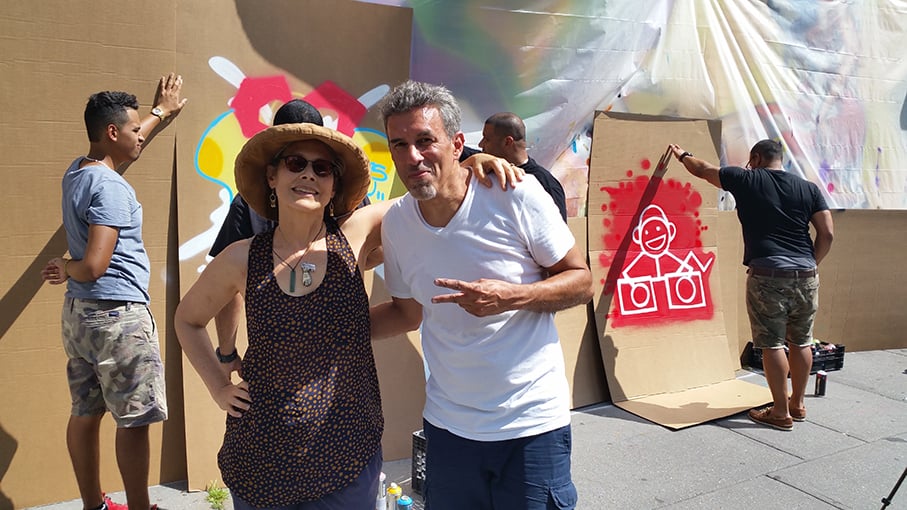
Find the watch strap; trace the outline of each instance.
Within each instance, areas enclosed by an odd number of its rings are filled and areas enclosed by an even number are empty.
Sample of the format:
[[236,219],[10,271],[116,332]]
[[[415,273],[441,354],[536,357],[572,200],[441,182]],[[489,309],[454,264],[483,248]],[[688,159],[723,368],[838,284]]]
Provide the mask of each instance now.
[[215,348],[215,353],[220,363],[230,363],[234,361],[238,358],[238,350],[236,349],[231,353],[227,355],[223,355],[220,350],[219,346]]
[[154,106],[151,110],[151,114],[157,117],[161,120],[161,122],[165,121],[166,117],[166,116],[161,108]]

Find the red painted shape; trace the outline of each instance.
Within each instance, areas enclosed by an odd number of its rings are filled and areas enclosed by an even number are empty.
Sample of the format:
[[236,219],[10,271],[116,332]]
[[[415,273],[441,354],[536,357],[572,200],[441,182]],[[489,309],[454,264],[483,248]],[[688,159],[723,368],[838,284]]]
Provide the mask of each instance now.
[[248,77],[244,78],[230,104],[244,136],[248,138],[269,127],[260,121],[260,108],[272,102],[277,101],[284,103],[293,97],[285,76],[279,76],[256,77]]
[[[248,77],[243,80],[231,102],[231,106],[244,136],[251,137],[269,126],[260,121],[260,108],[273,102],[284,103],[294,98],[285,76],[277,75],[276,76]],[[303,98],[324,114],[337,118],[337,130],[351,137],[366,112],[365,106],[335,83],[329,80],[324,82]]]
[[[703,251],[701,233],[708,228],[699,220],[702,197],[689,182],[639,176],[615,187],[602,187],[609,197],[601,210],[610,212],[610,216],[601,220],[606,232],[599,241],[602,252],[598,261],[602,268],[608,269],[608,275],[602,282],[604,297],[611,300],[609,326],[647,326],[710,319],[714,316],[714,307],[711,295],[710,275],[715,259],[715,253]],[[673,235],[666,250],[663,244],[656,244],[665,251],[644,253],[639,244],[640,233],[634,241],[634,228],[651,216],[652,209],[646,209],[651,204],[663,211]],[[682,261],[687,261],[693,268],[695,274],[673,274],[685,269]],[[645,284],[629,278],[649,279]],[[644,218],[638,217],[645,209],[647,214]],[[654,225],[665,225],[660,221]]]
[[328,80],[324,82],[303,98],[308,102],[324,113],[329,112],[335,113],[337,120],[337,130],[349,136],[354,135],[354,130],[367,111],[365,106],[358,100],[332,81]]
[[640,167],[644,170],[649,170],[651,167],[651,161],[647,158],[643,158],[640,163]]

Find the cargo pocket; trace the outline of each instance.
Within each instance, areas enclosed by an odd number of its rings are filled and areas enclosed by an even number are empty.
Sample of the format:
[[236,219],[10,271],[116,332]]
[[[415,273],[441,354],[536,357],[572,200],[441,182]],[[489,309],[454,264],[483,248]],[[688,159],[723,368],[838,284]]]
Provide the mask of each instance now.
[[550,495],[551,499],[554,503],[554,508],[561,509],[574,509],[577,503],[578,496],[576,488],[572,481],[568,481],[560,486],[555,486],[550,488]]

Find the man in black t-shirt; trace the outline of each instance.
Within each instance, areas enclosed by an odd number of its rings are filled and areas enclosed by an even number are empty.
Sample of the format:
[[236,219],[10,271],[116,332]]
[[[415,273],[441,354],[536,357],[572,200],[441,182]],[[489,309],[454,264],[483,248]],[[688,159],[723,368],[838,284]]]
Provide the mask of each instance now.
[[[833,238],[833,220],[825,200],[816,184],[782,170],[782,144],[773,140],[762,140],[752,147],[747,168],[731,167],[719,168],[696,157],[674,144],[669,146],[675,156],[691,174],[731,193],[735,197],[744,240],[744,265],[747,266],[746,302],[755,348],[762,348],[764,373],[773,398],[773,406],[751,410],[748,415],[754,422],[781,430],[792,430],[794,421],[805,421],[806,413],[804,398],[812,364],[813,323],[817,309],[819,280],[816,267],[829,252]],[[816,230],[815,242],[810,237],[810,223]],[[791,391],[788,396],[788,372],[790,376]],[[785,341],[789,349],[789,356],[784,351]]]
[[526,133],[525,126],[521,118],[514,113],[506,112],[501,112],[492,115],[485,122],[483,130],[483,137],[479,144],[483,152],[502,158],[523,169],[526,173],[534,176],[555,202],[564,221],[567,219],[565,193],[562,186],[557,178],[528,155],[526,148]]

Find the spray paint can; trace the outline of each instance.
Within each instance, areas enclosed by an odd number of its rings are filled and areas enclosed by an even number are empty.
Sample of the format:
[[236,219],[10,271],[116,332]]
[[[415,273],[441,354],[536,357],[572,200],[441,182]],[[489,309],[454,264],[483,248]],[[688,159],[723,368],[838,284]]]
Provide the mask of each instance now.
[[402,495],[402,488],[395,483],[391,482],[387,490],[386,502],[387,506],[387,510],[396,510],[397,506],[397,501]]
[[409,496],[405,495],[401,495],[396,504],[396,510],[412,510],[413,500]]
[[827,372],[823,370],[821,370],[816,373],[815,392],[815,396],[823,396],[826,394]]
[[386,474],[383,472],[380,473],[378,491],[375,508],[377,510],[387,510],[386,487]]

